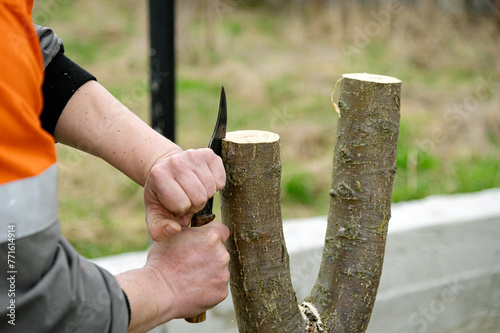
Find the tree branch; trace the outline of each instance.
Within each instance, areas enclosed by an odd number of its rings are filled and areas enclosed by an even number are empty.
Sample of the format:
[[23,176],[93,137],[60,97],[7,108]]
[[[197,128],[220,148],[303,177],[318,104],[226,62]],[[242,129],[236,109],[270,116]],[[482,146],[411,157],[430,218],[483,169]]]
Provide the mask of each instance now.
[[229,268],[231,275],[230,286],[238,324],[239,332],[298,332],[299,327],[304,326],[290,278],[289,259],[283,235],[280,201],[280,188],[281,166],[279,148],[279,136],[273,133],[258,131],[239,131],[228,133],[224,141],[222,154],[227,176],[226,186],[221,194],[222,221],[229,227],[231,234],[226,244],[231,257]]
[[315,286],[306,300],[317,309],[327,332],[351,332],[356,333],[365,332],[373,309],[382,269],[388,223],[390,216],[392,187],[396,168],[396,155],[399,130],[401,82],[395,78],[366,74],[343,74],[339,105],[340,113],[334,154],[330,206],[327,231],[321,267]]

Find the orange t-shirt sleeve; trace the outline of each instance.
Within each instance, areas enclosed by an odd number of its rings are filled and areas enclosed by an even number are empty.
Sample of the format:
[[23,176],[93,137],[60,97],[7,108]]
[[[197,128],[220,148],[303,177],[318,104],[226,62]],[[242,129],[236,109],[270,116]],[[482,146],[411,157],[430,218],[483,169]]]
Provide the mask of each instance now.
[[0,30],[5,38],[0,44],[0,53],[2,57],[0,64],[0,184],[11,181],[37,175],[41,173],[56,162],[56,156],[53,138],[42,129],[39,117],[43,106],[42,88],[43,80],[43,65],[39,43],[31,19],[31,11],[32,1],[7,0],[0,0]]

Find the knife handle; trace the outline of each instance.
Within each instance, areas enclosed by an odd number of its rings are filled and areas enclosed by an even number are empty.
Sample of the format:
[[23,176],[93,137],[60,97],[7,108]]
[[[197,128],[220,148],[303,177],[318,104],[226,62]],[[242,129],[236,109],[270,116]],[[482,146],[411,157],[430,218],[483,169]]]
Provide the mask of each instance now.
[[210,214],[196,215],[196,214],[192,217],[190,226],[193,227],[199,227],[204,225],[214,220],[215,219],[215,215],[212,213],[208,213]]
[[[199,227],[208,223],[214,220],[216,216],[212,213],[209,214],[205,214],[198,216],[195,213],[192,218],[191,223],[191,227]],[[203,312],[195,316],[187,318],[185,318],[186,321],[190,323],[200,323],[206,320],[206,312]]]

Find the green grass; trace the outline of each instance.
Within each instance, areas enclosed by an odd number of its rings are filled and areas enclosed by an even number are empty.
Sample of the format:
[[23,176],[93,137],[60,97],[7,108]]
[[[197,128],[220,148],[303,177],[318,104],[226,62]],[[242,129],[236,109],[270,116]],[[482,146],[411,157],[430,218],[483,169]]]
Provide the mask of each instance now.
[[469,157],[452,161],[441,161],[436,157],[424,152],[418,152],[413,156],[418,156],[417,163],[409,170],[406,165],[412,162],[402,161],[399,165],[393,192],[393,201],[404,201],[422,198],[434,194],[448,194],[479,191],[483,189],[497,187],[500,185],[500,158],[497,156],[487,156]]
[[224,32],[230,36],[235,37],[241,36],[243,34],[244,30],[242,23],[236,20],[231,20],[229,19],[223,22],[223,28]]
[[[405,13],[393,18],[393,28],[371,38],[353,54],[342,53],[342,45],[352,45],[353,32],[363,28],[370,16],[353,17],[348,26],[342,26],[335,13],[327,10],[314,15],[301,9],[269,10],[261,6],[231,6],[227,12],[213,13],[186,2],[179,2],[177,28],[177,142],[183,149],[206,147],[216,121],[221,84],[225,86],[228,100],[228,131],[254,129],[277,132],[281,138],[282,174],[282,213],[285,218],[325,215],[328,211],[330,179],[337,116],[329,100],[335,82],[343,73],[364,72],[394,76],[402,80],[401,123],[393,198],[394,202],[423,198],[429,195],[479,191],[486,188],[500,187],[500,128],[498,84],[500,77],[500,68],[494,65],[500,50],[490,22],[482,22],[470,27],[465,20],[438,31],[422,17]],[[67,55],[88,69],[119,99],[143,119],[149,119],[147,2],[124,0],[119,2],[75,1],[56,2],[36,1],[35,17],[43,18],[42,24],[53,27],[65,42]],[[59,146],[60,215],[64,234],[83,255],[93,257],[146,248],[148,240],[145,228],[141,189],[100,160]],[[55,15],[45,15],[49,4],[57,4]],[[439,20],[452,20],[444,14]],[[471,100],[475,108],[466,109]],[[217,197],[215,205],[219,217]],[[414,29],[427,26],[427,30]]]

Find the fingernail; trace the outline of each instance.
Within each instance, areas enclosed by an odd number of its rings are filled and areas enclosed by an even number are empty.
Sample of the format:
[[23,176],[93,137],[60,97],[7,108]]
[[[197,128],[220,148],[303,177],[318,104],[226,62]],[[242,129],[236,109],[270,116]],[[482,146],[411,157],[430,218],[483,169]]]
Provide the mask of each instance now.
[[179,231],[177,230],[173,227],[171,225],[167,225],[164,229],[165,234],[170,237],[171,236],[175,235],[175,234]]

